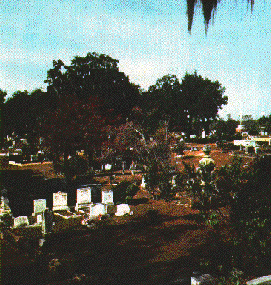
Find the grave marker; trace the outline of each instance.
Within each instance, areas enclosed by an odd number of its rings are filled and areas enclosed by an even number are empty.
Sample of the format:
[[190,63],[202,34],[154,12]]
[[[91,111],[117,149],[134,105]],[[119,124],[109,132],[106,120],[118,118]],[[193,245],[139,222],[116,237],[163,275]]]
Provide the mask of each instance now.
[[75,206],[76,211],[77,211],[82,208],[90,206],[92,202],[91,201],[91,188],[89,187],[85,188],[83,188],[77,189],[77,199],[76,208]]
[[34,214],[41,213],[45,211],[46,207],[46,199],[38,199],[33,201],[34,207]]
[[1,195],[0,210],[0,216],[1,216],[7,213],[10,214],[11,214],[11,210],[9,206],[9,201],[6,197],[2,196]]
[[112,204],[110,205],[114,204],[113,197],[113,191],[109,190],[111,191],[102,191],[102,203],[107,205],[110,204]]
[[107,206],[103,204],[99,203],[98,204],[90,206],[90,216],[94,217],[98,217],[100,215],[105,215],[107,212]]
[[69,210],[69,207],[67,205],[67,193],[61,192],[60,191],[56,193],[53,193],[53,211],[60,210]]
[[43,222],[42,214],[38,214],[40,215],[37,215],[37,223],[40,224]]
[[15,218],[14,219],[14,228],[24,226],[29,226],[29,221],[27,216],[20,216]]
[[173,175],[172,180],[172,187],[176,187],[176,179],[177,175]]
[[111,164],[106,164],[104,167],[106,171],[107,171],[111,170],[112,166]]
[[130,208],[128,204],[119,204],[121,205],[117,205],[117,212],[114,214],[117,216],[122,216],[126,214],[130,214]]
[[145,179],[146,178],[142,177],[141,187],[144,188],[146,187]]

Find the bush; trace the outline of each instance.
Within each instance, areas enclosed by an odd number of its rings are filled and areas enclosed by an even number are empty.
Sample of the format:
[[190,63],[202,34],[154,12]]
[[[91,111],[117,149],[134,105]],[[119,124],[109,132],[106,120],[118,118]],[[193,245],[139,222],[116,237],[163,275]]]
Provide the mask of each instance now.
[[184,153],[185,145],[183,141],[180,141],[174,146],[173,151],[179,155],[183,155]]
[[126,181],[122,181],[122,182],[117,185],[117,186],[113,188],[114,195],[114,199],[115,203],[128,203],[136,194],[139,190],[139,186],[138,186],[133,183]]

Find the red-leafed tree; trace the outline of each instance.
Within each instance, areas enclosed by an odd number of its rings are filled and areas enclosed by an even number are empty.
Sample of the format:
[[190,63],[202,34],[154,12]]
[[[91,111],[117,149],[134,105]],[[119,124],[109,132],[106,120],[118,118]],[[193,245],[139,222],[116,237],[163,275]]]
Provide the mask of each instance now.
[[65,99],[62,99],[57,110],[49,114],[46,120],[41,123],[41,132],[44,139],[44,145],[46,149],[51,155],[56,167],[61,160],[66,164],[69,156],[75,156],[76,150],[80,150],[84,149],[89,156],[100,149],[102,144],[106,137],[105,131],[106,121],[99,113],[97,104],[95,100],[91,99],[87,102],[82,102],[72,96],[66,96]]
[[104,146],[102,156],[102,160],[105,162],[115,163],[118,157],[128,162],[128,164],[132,162],[132,160],[138,161],[141,159],[142,153],[145,147],[146,142],[144,136],[139,129],[134,123],[130,121],[118,126],[113,126],[109,127],[107,131],[108,135],[108,141]]

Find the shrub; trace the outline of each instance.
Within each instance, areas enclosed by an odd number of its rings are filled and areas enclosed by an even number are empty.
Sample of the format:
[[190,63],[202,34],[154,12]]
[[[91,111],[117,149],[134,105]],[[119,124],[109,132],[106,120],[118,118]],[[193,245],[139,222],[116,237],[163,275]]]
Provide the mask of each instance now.
[[135,184],[128,181],[123,181],[113,188],[114,194],[114,199],[116,203],[126,203],[130,201],[133,197],[139,190],[139,186],[135,185]]

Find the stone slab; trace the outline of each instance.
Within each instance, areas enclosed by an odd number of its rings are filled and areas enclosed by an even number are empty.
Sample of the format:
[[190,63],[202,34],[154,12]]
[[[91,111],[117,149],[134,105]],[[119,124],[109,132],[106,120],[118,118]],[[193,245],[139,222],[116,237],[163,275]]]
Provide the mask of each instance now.
[[46,207],[46,199],[38,199],[33,201],[34,207],[34,214],[39,213],[41,213],[45,211]]
[[69,210],[69,208],[67,204],[67,193],[61,192],[56,192],[58,193],[53,193],[53,211],[60,210]]
[[117,212],[114,214],[117,216],[122,216],[126,214],[130,214],[130,208],[128,204],[119,204],[121,205],[117,205]]
[[29,221],[27,216],[20,216],[15,218],[14,219],[14,228],[22,226],[29,226]]
[[105,204],[112,204],[110,205],[114,204],[113,197],[113,191],[109,190],[111,191],[102,191],[102,203]]
[[271,284],[271,275],[267,276],[263,276],[249,281],[248,280],[246,284],[249,285],[264,285]]

